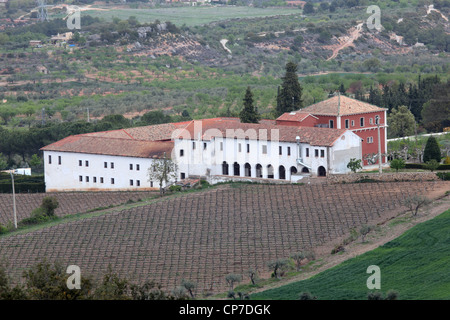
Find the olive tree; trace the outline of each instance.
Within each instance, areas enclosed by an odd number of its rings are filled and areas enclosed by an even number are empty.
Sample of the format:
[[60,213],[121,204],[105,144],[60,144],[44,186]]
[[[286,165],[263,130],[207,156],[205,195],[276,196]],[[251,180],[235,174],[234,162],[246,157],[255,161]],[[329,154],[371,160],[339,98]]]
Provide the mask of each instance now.
[[148,181],[150,182],[154,181],[158,181],[160,186],[160,194],[161,196],[164,190],[163,187],[164,182],[166,184],[171,180],[176,178],[178,168],[175,162],[168,158],[164,154],[163,158],[157,159],[153,159],[152,164],[148,170],[148,177],[149,177]]

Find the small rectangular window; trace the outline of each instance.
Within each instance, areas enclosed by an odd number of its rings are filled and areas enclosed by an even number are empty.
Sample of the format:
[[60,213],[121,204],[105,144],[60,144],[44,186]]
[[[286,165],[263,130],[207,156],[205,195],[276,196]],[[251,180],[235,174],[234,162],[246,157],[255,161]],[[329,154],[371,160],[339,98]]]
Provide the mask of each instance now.
[[194,141],[192,144],[192,149],[195,150],[196,148],[196,144]]
[[114,162],[111,162],[110,164],[110,168],[113,169],[114,169]]
[[82,182],[83,181],[83,177],[81,176],[79,176],[79,181]]
[[86,182],[89,182],[89,176],[86,176]]
[[317,149],[315,149],[315,157],[318,157],[319,155],[319,150]]
[[100,177],[100,183],[104,184],[102,183],[104,183],[104,178],[102,177]]
[[184,150],[182,149],[180,149],[180,157],[183,157],[184,155]]
[[133,164],[130,164],[129,166],[130,170],[133,170]]
[[262,148],[262,152],[263,154],[267,154],[267,145],[263,145]]
[[115,179],[113,178],[111,178],[111,184],[114,184],[115,183]]
[[181,172],[180,174],[180,178],[183,179],[185,179],[185,173]]
[[140,171],[140,165],[138,164],[136,164],[136,170],[139,171]]
[[93,177],[93,182],[96,183],[97,183],[97,178],[95,177]]
[[291,147],[287,147],[287,155],[290,156],[291,154]]
[[369,121],[370,124],[373,124],[373,118],[370,118]]
[[352,127],[355,126],[354,119],[353,121],[352,119],[351,124]]
[[207,148],[207,143],[203,143],[203,149],[206,150]]
[[349,120],[347,120],[349,119],[345,120],[345,128],[347,128],[348,130],[349,126]]
[[88,167],[89,167],[89,161],[85,161],[85,166]]
[[282,155],[282,146],[279,146],[279,155]]
[[150,186],[153,187],[153,181],[150,181]]
[[329,120],[329,128],[334,128],[334,121],[333,120]]
[[107,162],[104,162],[104,168],[107,168]]
[[136,184],[139,188],[140,184],[140,180],[136,180]]
[[130,180],[130,186],[133,186],[133,180]]
[[364,127],[364,119],[362,116],[360,119],[360,126],[363,127]]
[[79,166],[82,166],[82,160],[79,160]]
[[250,153],[250,144],[247,144],[247,153]]
[[61,165],[62,160],[60,155],[59,157],[58,155],[58,164]]
[[325,150],[320,150],[320,156],[323,158],[325,154],[324,151]]
[[52,159],[50,154],[48,157],[48,163],[51,164],[52,163]]
[[309,157],[309,148],[306,148],[306,157]]

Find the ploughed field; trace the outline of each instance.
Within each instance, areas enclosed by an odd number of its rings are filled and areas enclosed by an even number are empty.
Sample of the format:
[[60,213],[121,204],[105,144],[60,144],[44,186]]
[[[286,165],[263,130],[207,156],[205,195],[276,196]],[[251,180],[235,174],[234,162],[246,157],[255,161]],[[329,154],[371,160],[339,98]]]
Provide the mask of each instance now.
[[[92,210],[103,207],[107,207],[113,205],[119,205],[125,203],[130,200],[133,201],[150,197],[157,194],[157,192],[72,192],[70,193],[28,193],[16,194],[16,208],[18,221],[30,217],[32,211],[41,206],[43,198],[47,196],[53,196],[57,198],[60,207],[56,209],[56,215],[60,217],[66,215],[86,212]],[[0,223],[6,225],[9,221],[13,222],[14,218],[13,213],[13,201],[12,194],[8,194],[0,193]]]
[[23,271],[35,263],[45,258],[49,261],[58,260],[67,265],[79,265],[83,274],[99,277],[107,271],[108,265],[121,276],[137,282],[151,279],[161,284],[167,291],[179,286],[183,278],[197,283],[196,293],[215,293],[228,290],[224,277],[231,272],[243,274],[250,268],[256,268],[265,278],[271,275],[266,265],[270,261],[281,258],[288,258],[290,254],[307,248],[332,247],[348,235],[351,229],[366,224],[372,225],[388,220],[406,208],[401,205],[407,195],[418,194],[432,196],[445,193],[449,186],[449,182],[439,181],[420,182],[298,185],[250,185],[242,184],[226,185],[201,192],[189,193],[174,197],[168,197],[150,204],[48,227],[25,234],[0,237],[0,257],[6,258],[9,263],[8,270],[13,279],[19,279]]

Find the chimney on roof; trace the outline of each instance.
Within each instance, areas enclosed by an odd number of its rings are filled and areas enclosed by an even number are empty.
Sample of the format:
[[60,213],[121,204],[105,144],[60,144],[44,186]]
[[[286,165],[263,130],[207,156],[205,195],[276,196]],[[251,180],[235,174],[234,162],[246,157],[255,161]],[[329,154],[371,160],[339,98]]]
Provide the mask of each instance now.
[[340,91],[338,91],[338,110],[337,114],[339,117],[340,113]]

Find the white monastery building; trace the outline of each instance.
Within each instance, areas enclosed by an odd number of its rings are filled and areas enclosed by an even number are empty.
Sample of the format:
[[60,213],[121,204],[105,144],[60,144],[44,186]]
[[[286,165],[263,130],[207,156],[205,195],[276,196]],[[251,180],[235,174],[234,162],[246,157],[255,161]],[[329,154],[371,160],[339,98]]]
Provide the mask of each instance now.
[[[230,180],[245,179],[259,181],[298,182],[307,177],[349,173],[347,165],[351,158],[363,159],[363,139],[349,128],[328,127],[320,123],[320,116],[307,114],[301,109],[299,117],[292,113],[286,114],[276,120],[262,120],[257,124],[243,123],[237,118],[219,118],[155,125],[71,136],[42,148],[44,155],[46,192],[65,191],[128,190],[145,190],[160,188],[158,181],[149,181],[148,170],[156,159],[169,158],[177,164],[176,180],[169,183],[191,178],[204,178],[213,183]],[[284,123],[283,119],[289,119],[293,117],[301,119],[299,123]],[[362,102],[356,100],[360,114]],[[371,112],[377,107],[367,104]],[[312,125],[307,125],[308,119],[312,119]],[[325,100],[325,105],[331,104]],[[347,105],[352,101],[346,100]],[[384,109],[379,108],[383,114]]]

